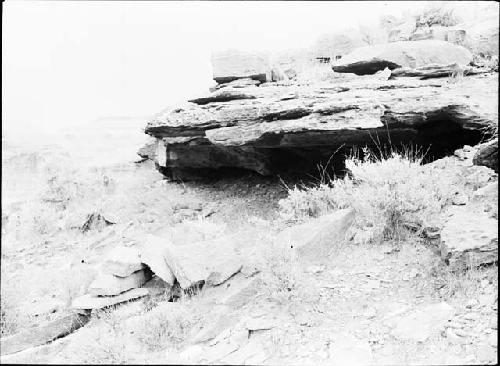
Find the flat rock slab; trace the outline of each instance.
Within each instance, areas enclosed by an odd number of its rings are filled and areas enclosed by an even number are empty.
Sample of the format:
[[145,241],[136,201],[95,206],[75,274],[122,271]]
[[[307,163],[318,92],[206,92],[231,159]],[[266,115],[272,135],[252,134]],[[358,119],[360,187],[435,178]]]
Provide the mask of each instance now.
[[445,324],[452,318],[455,313],[455,309],[446,303],[442,302],[437,304],[432,304],[417,310],[410,314],[400,319],[391,333],[392,336],[402,340],[411,340],[420,342],[424,341],[444,328]]
[[115,296],[134,288],[139,288],[151,278],[151,274],[150,271],[143,270],[139,270],[126,277],[120,277],[109,274],[102,274],[91,283],[89,287],[89,293],[94,296]]
[[224,313],[214,317],[214,321],[209,325],[200,331],[193,339],[193,343],[201,343],[206,342],[215,338],[224,331],[236,325],[240,321],[241,315],[234,313]]
[[373,45],[358,48],[341,58],[338,62],[334,63],[332,67],[335,72],[343,72],[354,73],[360,75],[372,74],[385,68],[396,69],[401,67],[416,68],[435,64],[442,65],[448,65],[454,63],[461,65],[468,65],[472,60],[472,54],[465,48],[445,41],[433,40],[426,40],[418,42],[404,41]]
[[121,277],[126,277],[139,270],[143,269],[145,267],[141,262],[139,249],[121,246],[117,246],[110,251],[107,255],[102,267],[103,273],[110,274]]
[[88,316],[74,313],[35,328],[29,329],[9,337],[0,339],[0,350],[1,356],[18,352],[37,346],[43,345],[58,338],[62,337],[72,332],[86,324],[89,320]]
[[241,269],[242,263],[241,259],[237,253],[230,239],[224,237],[218,239],[190,244],[182,245],[175,245],[171,243],[166,239],[158,238],[154,239],[156,244],[160,246],[166,262],[182,288],[185,289],[204,281],[209,285],[217,285],[222,283]]
[[76,309],[91,310],[95,310],[100,309],[111,306],[134,299],[142,297],[149,295],[149,289],[145,288],[135,288],[115,296],[108,296],[104,297],[87,294],[77,298],[72,302],[72,307]]
[[441,233],[441,256],[443,260],[447,261],[452,268],[458,270],[498,261],[498,220],[490,217],[488,213],[484,212],[474,212],[467,206],[463,206],[460,210],[455,210],[454,213],[444,226]]
[[145,264],[159,277],[164,281],[171,286],[173,286],[175,279],[175,275],[165,260],[164,247],[165,240],[160,237],[148,234],[144,239],[140,249],[140,255],[141,261]]
[[314,219],[306,223],[294,226],[286,229],[277,236],[276,241],[279,245],[283,245],[295,251],[302,257],[317,260],[323,260],[336,245],[340,245],[344,240],[347,231],[353,223],[355,216],[354,210],[350,208],[337,211],[331,214],[323,216],[317,219]]
[[263,283],[261,279],[257,277],[253,278],[244,278],[243,276],[239,276],[231,281],[229,287],[224,289],[224,293],[218,298],[217,297],[216,303],[229,306],[233,308],[239,308],[245,305],[251,301],[257,294],[259,290]]

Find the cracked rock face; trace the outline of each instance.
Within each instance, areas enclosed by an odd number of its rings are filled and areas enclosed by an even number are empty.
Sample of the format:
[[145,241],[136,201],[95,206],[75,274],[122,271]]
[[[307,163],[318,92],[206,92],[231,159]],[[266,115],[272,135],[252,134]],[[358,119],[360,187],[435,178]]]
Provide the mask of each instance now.
[[345,156],[364,146],[375,149],[389,145],[398,148],[405,146],[417,146],[427,151],[426,158],[432,160],[448,155],[465,145],[475,145],[481,141],[486,126],[497,123],[498,117],[496,95],[498,76],[494,73],[464,77],[458,82],[452,82],[448,79],[421,80],[405,77],[389,80],[382,80],[370,76],[360,77],[340,84],[318,83],[311,85],[270,83],[234,88],[229,86],[179,106],[162,111],[147,124],[144,132],[156,138],[155,162],[159,170],[170,179],[194,179],[211,174],[224,168],[251,170],[263,175],[280,174],[286,172],[306,173],[317,172],[318,164],[333,166],[336,174],[342,172]]

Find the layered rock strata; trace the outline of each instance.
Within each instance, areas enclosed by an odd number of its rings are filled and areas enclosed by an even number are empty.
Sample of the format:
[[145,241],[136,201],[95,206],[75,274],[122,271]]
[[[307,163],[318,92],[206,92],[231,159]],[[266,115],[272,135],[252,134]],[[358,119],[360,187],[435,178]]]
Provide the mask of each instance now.
[[317,173],[318,165],[332,167],[341,174],[344,158],[354,150],[367,146],[376,150],[389,147],[418,146],[427,151],[426,158],[430,160],[442,157],[465,145],[474,145],[480,142],[487,127],[498,123],[497,100],[498,74],[490,73],[464,77],[457,81],[449,78],[422,80],[410,77],[392,78],[384,80],[370,76],[355,76],[350,80],[338,84],[326,83],[284,85],[280,83],[246,84],[235,87],[228,86],[157,114],[146,126],[145,132],[156,138],[156,147],[153,155],[157,168],[170,179],[178,180],[193,179],[212,174],[224,168],[242,168],[264,175],[280,174],[286,172]]

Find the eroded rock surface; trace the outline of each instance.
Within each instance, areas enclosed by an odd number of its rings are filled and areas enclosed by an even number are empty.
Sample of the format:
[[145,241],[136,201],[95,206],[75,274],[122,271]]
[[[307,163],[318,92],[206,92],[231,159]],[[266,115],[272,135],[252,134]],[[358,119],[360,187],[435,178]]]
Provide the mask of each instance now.
[[[483,139],[484,128],[497,122],[498,116],[496,96],[498,74],[483,74],[464,77],[458,82],[451,82],[447,79],[420,80],[407,77],[385,80],[367,76],[336,84],[327,83],[283,85],[279,83],[267,83],[237,88],[227,87],[206,96],[159,113],[147,124],[145,132],[157,139],[155,161],[159,170],[169,178],[175,180],[194,179],[211,174],[223,168],[240,168],[254,171],[263,175],[281,174],[285,172],[318,173],[318,164],[333,167],[337,173],[342,174],[344,158],[354,149],[366,146],[376,150],[378,146],[416,145],[428,149],[426,158],[431,160],[442,157],[465,145],[475,145]],[[222,94],[227,101],[218,99]]]

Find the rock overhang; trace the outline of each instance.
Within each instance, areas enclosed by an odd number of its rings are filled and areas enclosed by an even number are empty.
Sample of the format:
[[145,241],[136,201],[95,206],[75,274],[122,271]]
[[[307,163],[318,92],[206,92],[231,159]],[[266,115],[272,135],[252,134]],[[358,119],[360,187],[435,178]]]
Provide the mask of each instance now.
[[157,150],[163,150],[164,159],[156,165],[171,179],[195,178],[197,170],[202,176],[213,170],[225,168],[240,168],[254,171],[264,175],[275,174],[285,170],[317,170],[317,165],[330,160],[341,169],[344,157],[354,149],[366,146],[377,149],[385,145],[396,147],[407,145],[419,146],[428,152],[427,157],[432,160],[443,156],[466,144],[472,145],[480,143],[485,126],[497,123],[496,98],[495,90],[498,86],[497,73],[465,77],[458,83],[452,83],[447,79],[422,80],[406,77],[383,81],[360,78],[337,85],[325,83],[313,85],[282,85],[270,83],[266,87],[253,85],[241,88],[224,87],[224,100],[220,100],[220,92],[193,100],[178,108],[172,108],[157,115],[147,126],[145,132],[157,138]]

